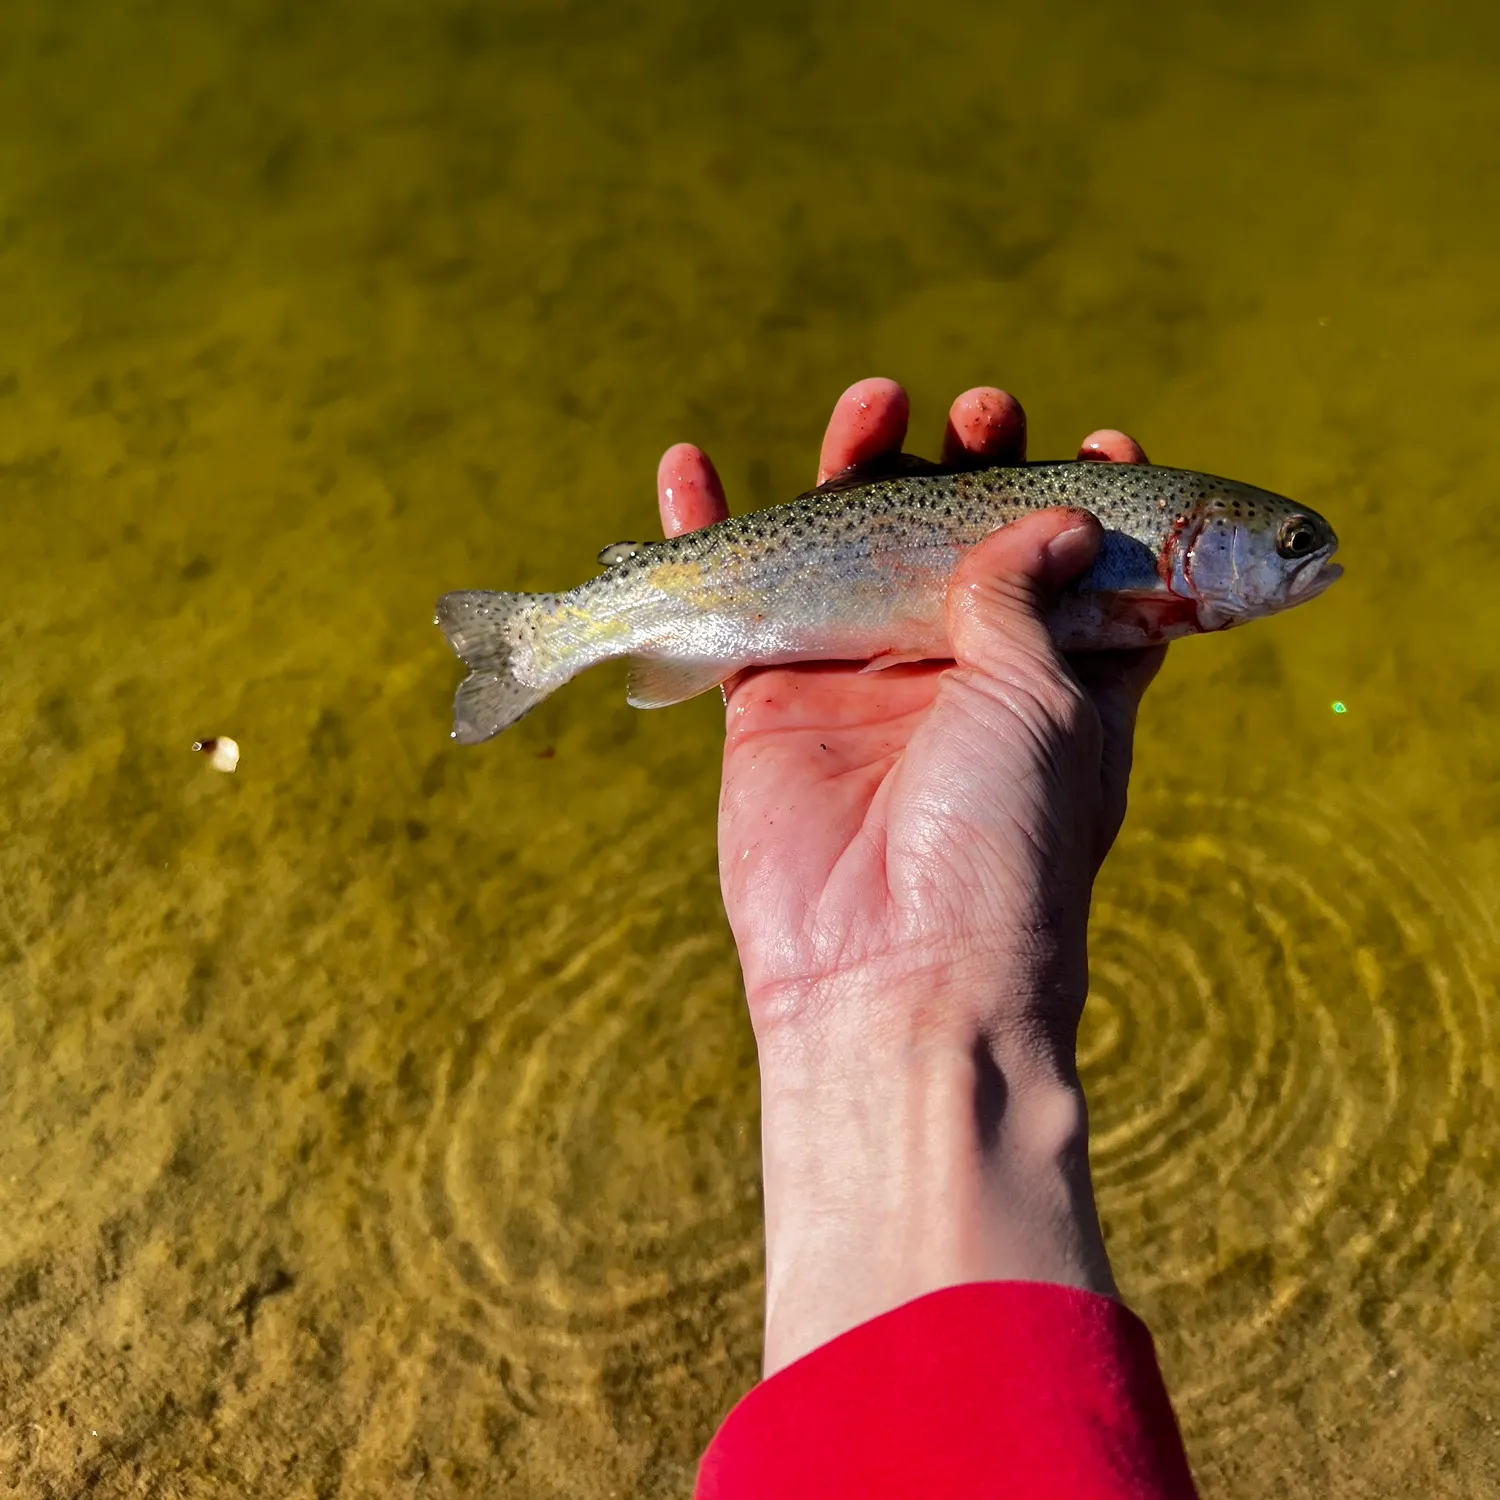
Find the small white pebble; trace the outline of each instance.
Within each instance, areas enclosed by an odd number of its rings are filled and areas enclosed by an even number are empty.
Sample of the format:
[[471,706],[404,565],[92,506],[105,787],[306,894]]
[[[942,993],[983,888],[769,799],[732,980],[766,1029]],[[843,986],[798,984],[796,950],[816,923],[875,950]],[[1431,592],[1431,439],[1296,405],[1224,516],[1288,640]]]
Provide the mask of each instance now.
[[217,736],[194,742],[192,747],[194,751],[208,755],[212,767],[220,772],[231,773],[235,771],[239,762],[240,750],[236,741],[226,736]]

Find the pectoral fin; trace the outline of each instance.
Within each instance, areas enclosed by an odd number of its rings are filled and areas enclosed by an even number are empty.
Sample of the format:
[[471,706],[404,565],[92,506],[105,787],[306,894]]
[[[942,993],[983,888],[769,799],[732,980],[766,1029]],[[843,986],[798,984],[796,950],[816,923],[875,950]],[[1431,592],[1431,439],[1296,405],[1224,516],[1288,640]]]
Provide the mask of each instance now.
[[900,652],[893,651],[884,653],[869,660],[860,669],[861,673],[869,673],[878,672],[894,666],[935,660],[931,652],[919,651]]
[[630,660],[626,700],[635,708],[648,709],[663,707],[691,699],[716,686],[736,670],[736,663],[694,658],[657,658],[635,657]]

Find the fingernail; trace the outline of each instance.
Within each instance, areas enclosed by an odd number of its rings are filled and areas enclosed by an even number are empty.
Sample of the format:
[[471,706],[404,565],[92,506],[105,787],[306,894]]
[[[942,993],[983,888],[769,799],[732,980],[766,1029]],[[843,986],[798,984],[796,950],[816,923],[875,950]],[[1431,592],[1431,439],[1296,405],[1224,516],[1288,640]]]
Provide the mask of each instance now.
[[1059,583],[1067,581],[1091,561],[1095,548],[1095,528],[1090,522],[1081,520],[1052,538],[1044,548],[1045,570],[1050,582]]

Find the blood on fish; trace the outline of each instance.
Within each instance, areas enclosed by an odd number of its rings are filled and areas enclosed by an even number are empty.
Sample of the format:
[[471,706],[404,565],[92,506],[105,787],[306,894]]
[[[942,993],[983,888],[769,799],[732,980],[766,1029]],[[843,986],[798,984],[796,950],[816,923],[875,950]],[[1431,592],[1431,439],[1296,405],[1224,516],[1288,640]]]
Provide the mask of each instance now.
[[[1171,591],[1184,532],[1189,524],[1189,518],[1179,513],[1174,519],[1163,540],[1161,556],[1158,561],[1158,575],[1169,591]],[[1184,564],[1184,576],[1187,570]]]
[[1151,597],[1120,598],[1107,607],[1106,612],[1109,618],[1137,628],[1153,643],[1160,643],[1179,627],[1186,626],[1191,630],[1201,629],[1197,602],[1173,595],[1161,598]]

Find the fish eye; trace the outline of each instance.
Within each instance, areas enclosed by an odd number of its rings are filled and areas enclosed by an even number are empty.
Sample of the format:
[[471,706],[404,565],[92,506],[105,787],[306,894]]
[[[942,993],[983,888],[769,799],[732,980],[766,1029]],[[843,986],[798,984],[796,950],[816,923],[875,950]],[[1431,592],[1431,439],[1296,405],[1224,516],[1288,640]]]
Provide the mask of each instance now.
[[1298,559],[1308,556],[1322,545],[1321,529],[1315,521],[1306,516],[1297,515],[1287,518],[1279,528],[1276,540],[1276,550],[1279,556],[1286,559]]

